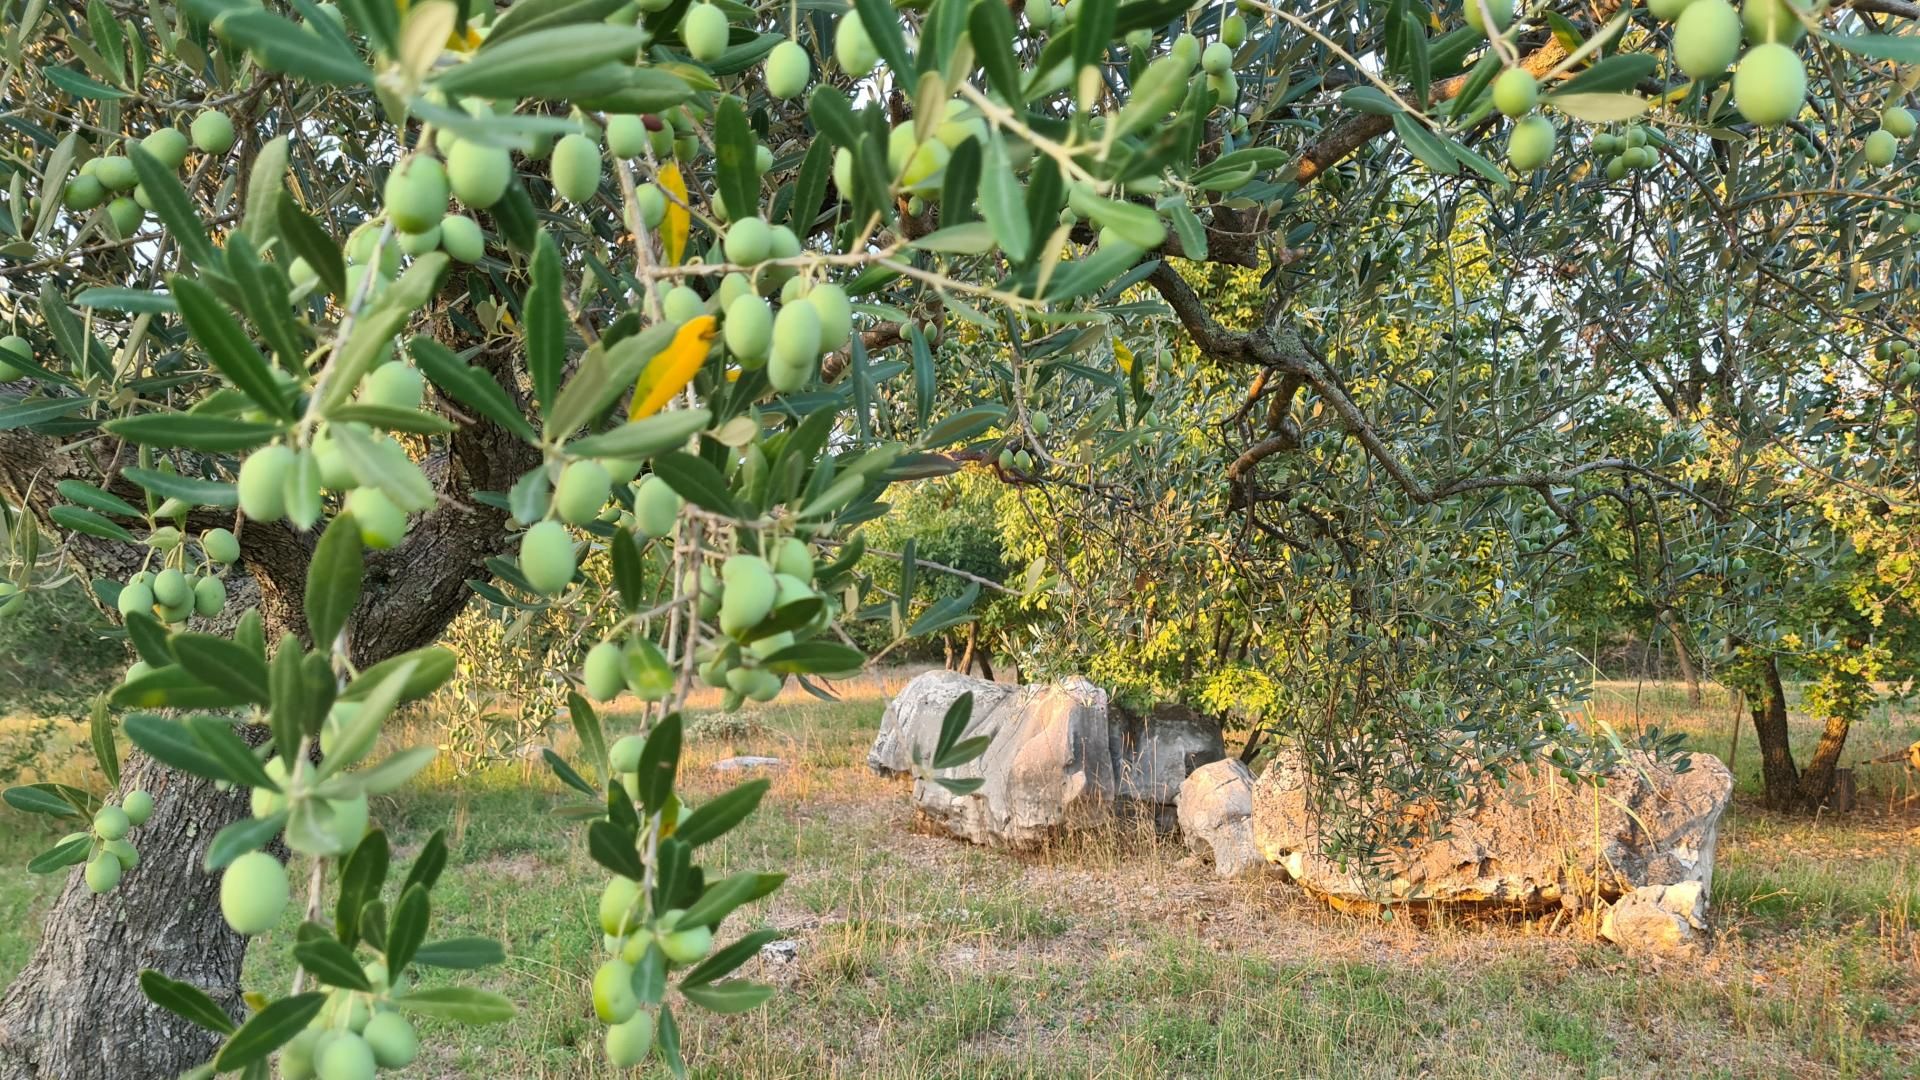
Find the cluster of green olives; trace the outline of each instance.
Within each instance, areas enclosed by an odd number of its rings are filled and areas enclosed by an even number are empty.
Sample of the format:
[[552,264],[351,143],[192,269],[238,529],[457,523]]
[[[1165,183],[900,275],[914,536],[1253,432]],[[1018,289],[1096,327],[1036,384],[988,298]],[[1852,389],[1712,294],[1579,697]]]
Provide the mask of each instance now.
[[[139,181],[133,162],[126,153],[94,156],[86,159],[64,187],[61,199],[66,210],[83,214],[105,205],[113,235],[123,238],[132,236],[152,206],[149,195]],[[174,127],[158,128],[139,140],[127,140],[127,148],[137,146],[165,166],[177,170],[183,166],[191,149],[210,155],[224,155],[236,142],[236,131],[230,118],[215,109],[196,114],[185,133]]]
[[[168,525],[152,531],[145,541],[149,547],[161,553],[168,564],[157,571],[139,570],[122,586],[115,604],[123,618],[134,613],[149,615],[172,627],[183,626],[192,616],[215,617],[225,608],[228,598],[226,584],[215,568],[233,565],[240,558],[239,540],[226,528],[208,529],[200,535],[198,543],[201,556],[197,566],[188,570],[186,545],[178,530]],[[129,679],[145,673],[147,666],[137,662],[127,675]]]
[[135,868],[139,861],[138,851],[128,838],[130,830],[145,823],[154,809],[154,798],[145,790],[134,790],[126,795],[119,804],[107,803],[96,812],[89,832],[74,833],[62,839],[62,843],[91,837],[91,850],[83,875],[88,888],[95,894],[105,894],[116,887],[124,873]]
[[401,1069],[413,1062],[420,1051],[418,1036],[411,1024],[397,1009],[392,999],[405,990],[405,975],[390,981],[386,965],[376,958],[361,965],[372,991],[332,987],[325,989],[327,999],[310,1024],[279,1051],[278,1066],[282,1080],[370,1080],[380,1071]]

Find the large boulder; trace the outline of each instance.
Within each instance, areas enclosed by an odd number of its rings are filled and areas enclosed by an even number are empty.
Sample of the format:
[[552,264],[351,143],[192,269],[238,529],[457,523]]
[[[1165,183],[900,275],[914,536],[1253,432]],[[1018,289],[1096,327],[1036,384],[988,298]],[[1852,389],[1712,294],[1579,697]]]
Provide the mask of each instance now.
[[[1028,849],[1064,832],[1108,822],[1122,806],[1139,806],[1156,818],[1168,816],[1188,769],[1222,756],[1220,734],[1189,714],[1159,724],[1160,709],[1142,718],[1122,718],[1110,707],[1105,691],[1077,675],[1046,685],[1008,686],[938,670],[916,677],[888,706],[867,759],[871,768],[883,775],[914,775],[914,803],[927,818],[955,835],[980,843]],[[944,718],[953,701],[968,690],[974,693],[974,709],[963,736],[992,735],[984,754],[965,765],[935,771],[927,767]],[[938,781],[980,780],[978,789],[959,795]],[[914,749],[918,748],[922,767],[914,768]]]
[[1223,758],[1198,767],[1183,782],[1177,795],[1177,813],[1179,832],[1188,847],[1211,855],[1218,876],[1232,878],[1257,875],[1268,871],[1269,865],[1253,842],[1251,822],[1254,778],[1245,764],[1236,758]]
[[[1639,893],[1642,901],[1670,914],[1687,898],[1702,898],[1709,893],[1718,823],[1732,790],[1732,776],[1716,757],[1690,754],[1683,770],[1636,751],[1598,787],[1570,784],[1548,765],[1516,772],[1504,787],[1486,781],[1476,804],[1454,815],[1439,838],[1387,856],[1387,863],[1372,875],[1344,869],[1323,856],[1305,768],[1296,754],[1282,753],[1253,785],[1251,835],[1261,854],[1310,891],[1339,904],[1428,901],[1523,909],[1576,903],[1595,893],[1606,899],[1629,896],[1645,886],[1674,892],[1664,906],[1665,892]],[[1697,921],[1705,909],[1690,906],[1681,921]],[[1417,815],[1418,807],[1386,808]]]

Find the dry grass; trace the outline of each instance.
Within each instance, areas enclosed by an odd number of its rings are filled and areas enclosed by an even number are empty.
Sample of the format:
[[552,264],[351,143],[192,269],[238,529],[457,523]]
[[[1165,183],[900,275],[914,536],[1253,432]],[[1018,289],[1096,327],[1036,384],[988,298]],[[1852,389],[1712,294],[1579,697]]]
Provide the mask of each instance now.
[[[1759,813],[1749,798],[1751,747],[1743,747],[1742,787],[1721,838],[1715,948],[1700,962],[1672,966],[1630,958],[1566,925],[1387,921],[1334,914],[1275,884],[1222,883],[1174,842],[1126,825],[1026,857],[972,847],[923,830],[910,812],[903,783],[875,778],[863,755],[881,705],[905,677],[890,673],[848,685],[838,705],[790,696],[688,749],[683,788],[696,804],[739,780],[708,766],[733,754],[770,754],[786,761],[752,826],[710,848],[717,870],[785,869],[792,877],[780,893],[730,922],[722,938],[763,925],[798,943],[792,962],[749,962],[747,973],[781,987],[771,1004],[743,1017],[683,1016],[688,1053],[699,1076],[720,1077],[1827,1076],[1920,1076],[1919,808],[1885,808],[1899,777],[1872,773],[1867,807],[1847,818],[1816,822]],[[438,771],[376,811],[404,848],[449,823],[456,861],[435,896],[436,934],[487,933],[503,939],[510,961],[479,979],[515,997],[523,1011],[513,1024],[471,1032],[433,1032],[417,1076],[606,1077],[584,988],[599,944],[591,913],[603,875],[586,856],[578,829],[550,811],[573,800],[536,763],[513,762],[465,778]],[[1622,731],[1656,721],[1724,753],[1728,702],[1691,712],[1672,687],[1602,686],[1592,708]],[[284,986],[291,924],[255,947],[249,981]],[[1865,730],[1852,758],[1876,755],[1920,722],[1895,713],[1884,734]],[[7,913],[33,914],[37,893]]]

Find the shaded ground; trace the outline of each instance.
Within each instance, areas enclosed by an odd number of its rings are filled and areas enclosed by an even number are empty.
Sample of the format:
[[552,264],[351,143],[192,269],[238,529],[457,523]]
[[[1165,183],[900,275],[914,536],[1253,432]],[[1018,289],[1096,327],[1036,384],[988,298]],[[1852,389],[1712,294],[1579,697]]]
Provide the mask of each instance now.
[[[885,689],[869,683],[837,706],[795,699],[762,709],[745,728],[692,746],[687,787],[696,803],[738,780],[707,765],[735,753],[773,754],[788,761],[749,835],[716,844],[720,871],[786,868],[793,876],[780,894],[729,922],[727,937],[763,924],[798,943],[791,963],[749,963],[748,973],[782,986],[771,1005],[740,1017],[686,1016],[688,1057],[708,1077],[1920,1076],[1920,804],[1901,804],[1900,770],[1884,765],[1866,777],[1863,811],[1824,824],[1763,814],[1752,806],[1753,747],[1742,747],[1740,797],[1724,828],[1716,887],[1717,948],[1703,961],[1675,968],[1634,961],[1570,925],[1416,926],[1330,914],[1283,887],[1219,883],[1174,843],[1125,829],[1023,859],[919,832],[900,783],[872,778],[861,763]],[[587,858],[579,830],[550,811],[571,801],[537,764],[505,764],[463,779],[442,772],[375,808],[404,851],[444,823],[455,859],[436,895],[436,934],[487,933],[505,940],[510,962],[481,977],[520,1002],[521,1016],[502,1027],[432,1034],[413,1076],[605,1077],[585,988],[599,943],[592,912],[604,875]],[[1670,687],[1604,686],[1593,711],[1624,731],[1657,720],[1725,756],[1729,702],[1691,713]],[[54,883],[0,874],[0,925],[31,928]],[[255,946],[249,982],[284,986],[292,922]],[[21,835],[35,824],[7,810],[0,858],[17,867],[52,834]],[[1849,761],[1920,736],[1913,717],[1896,717],[1859,738]],[[0,934],[0,978],[18,970],[32,944],[27,933]]]

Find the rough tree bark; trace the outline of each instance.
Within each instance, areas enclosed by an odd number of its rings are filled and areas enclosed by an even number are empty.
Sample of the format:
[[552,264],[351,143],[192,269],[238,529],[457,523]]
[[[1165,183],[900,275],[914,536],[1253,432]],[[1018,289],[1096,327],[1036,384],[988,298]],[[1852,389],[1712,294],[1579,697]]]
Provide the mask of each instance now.
[[1769,809],[1784,810],[1793,809],[1798,798],[1798,772],[1794,763],[1789,742],[1788,717],[1784,689],[1776,659],[1768,656],[1762,668],[1762,682],[1758,692],[1749,693],[1749,705],[1762,757],[1763,801]]
[[[247,812],[245,791],[217,792],[211,783],[172,771],[134,752],[124,768],[123,789],[144,788],[156,796],[154,816],[132,834],[142,860],[105,898],[92,895],[76,866],[45,922],[44,935],[26,967],[0,1000],[0,1080],[114,1080],[173,1077],[208,1059],[218,1043],[211,1035],[147,1003],[136,982],[144,967],[203,988],[237,1017],[246,940],[230,931],[218,909],[218,877],[201,871],[204,852],[215,833]],[[500,550],[505,514],[465,498],[474,490],[505,490],[538,460],[537,453],[494,425],[479,423],[452,437],[449,453],[427,463],[444,502],[414,522],[405,543],[369,557],[362,599],[349,625],[350,655],[360,667],[432,642],[465,605],[481,560]],[[241,534],[248,582],[233,591],[229,615],[258,606],[271,644],[287,632],[306,637],[302,600],[312,539],[283,526],[246,523]],[[98,466],[52,439],[9,430],[0,434],[0,499],[41,516],[58,501],[53,486],[67,477],[87,478],[139,503],[142,494],[108,465],[105,483]],[[111,542],[76,536],[68,551],[89,575],[124,579],[137,568],[138,552]],[[230,512],[194,514],[190,530],[235,525]],[[501,371],[508,358],[503,349],[475,361]]]

